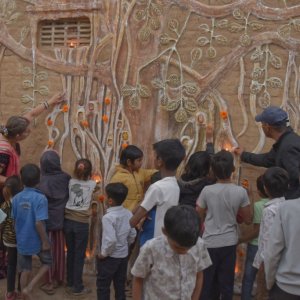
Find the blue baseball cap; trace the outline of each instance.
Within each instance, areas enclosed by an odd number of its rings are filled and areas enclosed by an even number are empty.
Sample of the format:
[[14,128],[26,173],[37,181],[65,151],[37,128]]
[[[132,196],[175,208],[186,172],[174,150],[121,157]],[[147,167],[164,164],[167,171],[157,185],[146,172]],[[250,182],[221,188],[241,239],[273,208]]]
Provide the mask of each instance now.
[[285,111],[278,107],[274,106],[270,106],[263,110],[264,111],[260,114],[256,115],[255,120],[257,122],[262,122],[271,125],[283,125],[287,123],[288,121],[288,115]]

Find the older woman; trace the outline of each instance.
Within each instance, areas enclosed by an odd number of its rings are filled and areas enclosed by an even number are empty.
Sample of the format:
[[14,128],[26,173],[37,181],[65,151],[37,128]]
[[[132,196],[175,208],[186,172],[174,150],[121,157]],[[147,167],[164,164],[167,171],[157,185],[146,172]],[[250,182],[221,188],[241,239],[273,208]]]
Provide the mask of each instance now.
[[[58,104],[64,100],[64,94],[57,94],[51,98],[48,102],[46,101],[40,104],[23,116],[13,116],[8,119],[6,125],[0,127],[0,205],[4,200],[2,192],[4,183],[7,177],[14,175],[19,175],[19,159],[21,152],[19,142],[20,142],[28,137],[30,133],[30,122],[36,117],[51,106]],[[0,278],[4,278],[6,274],[5,257],[5,248],[2,243],[2,233],[0,232],[1,236],[0,243]],[[8,260],[13,259],[9,256],[14,254],[8,251]]]

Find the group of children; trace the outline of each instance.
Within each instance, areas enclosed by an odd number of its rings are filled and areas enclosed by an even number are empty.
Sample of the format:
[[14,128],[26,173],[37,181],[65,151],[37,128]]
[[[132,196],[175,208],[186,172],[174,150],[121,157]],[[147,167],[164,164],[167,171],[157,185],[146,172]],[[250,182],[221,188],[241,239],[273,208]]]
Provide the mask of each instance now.
[[[288,184],[288,175],[283,169],[274,167],[267,170],[258,181],[259,191],[266,199],[256,203],[254,207],[254,218],[246,189],[230,182],[234,169],[233,153],[223,150],[215,154],[210,149],[193,154],[187,163],[184,174],[177,181],[176,176],[177,169],[185,157],[185,150],[179,139],[167,139],[153,144],[155,169],[148,170],[142,169],[143,152],[136,146],[130,145],[122,151],[119,165],[105,188],[107,210],[102,220],[101,250],[97,257],[97,300],[110,300],[110,283],[114,283],[115,299],[126,299],[125,290],[128,265],[133,276],[132,287],[133,300],[150,299],[233,299],[233,293],[236,247],[239,241],[238,218],[247,224],[253,223],[253,231],[248,240],[256,238],[259,231],[259,242],[251,241],[248,248],[246,271],[243,283],[243,299],[250,299],[256,271],[252,269],[252,261],[256,268],[263,268],[265,245],[270,238],[270,230],[275,215],[284,200],[283,196]],[[93,193],[98,188],[96,182],[91,180],[92,164],[87,158],[76,161],[73,178],[62,171],[58,154],[52,150],[42,153],[41,168],[30,163],[21,168],[21,180],[15,176],[7,179],[3,190],[5,201],[1,208],[8,216],[2,224],[3,238],[8,253],[7,286],[6,300],[16,299],[15,287],[16,265],[21,273],[19,289],[26,299],[32,299],[32,290],[48,271],[48,278],[41,287],[47,294],[54,294],[55,286],[64,282],[64,237],[67,249],[66,278],[66,291],[72,295],[79,296],[91,292],[83,285],[82,276],[86,249],[88,244],[90,209]],[[32,255],[38,255],[42,265],[32,279]],[[138,257],[134,257],[133,244],[140,248]],[[132,265],[127,262],[131,258]]]

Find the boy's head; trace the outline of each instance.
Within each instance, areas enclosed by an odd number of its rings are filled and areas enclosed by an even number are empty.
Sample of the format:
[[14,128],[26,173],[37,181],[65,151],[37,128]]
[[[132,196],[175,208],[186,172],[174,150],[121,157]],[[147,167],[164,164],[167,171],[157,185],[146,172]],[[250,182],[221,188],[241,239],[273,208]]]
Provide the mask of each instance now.
[[110,183],[105,187],[105,191],[107,195],[107,201],[110,207],[111,206],[118,206],[122,205],[122,204],[126,198],[128,193],[128,188],[122,183],[117,183]]
[[34,164],[27,164],[22,167],[20,172],[21,176],[21,180],[24,186],[29,187],[34,187],[38,185],[40,181],[40,170],[38,166]]
[[272,167],[268,169],[267,169],[263,176],[263,180],[266,193],[267,193],[270,199],[274,198],[283,197],[288,188],[289,178],[288,172],[279,167]]
[[210,165],[210,160],[211,162],[210,155],[205,151],[197,151],[191,155],[186,165],[185,170],[185,176],[187,180],[193,180],[193,179],[205,177],[209,173]]
[[166,170],[171,171],[176,171],[176,170],[184,158],[185,156],[185,150],[183,146],[179,140],[177,139],[166,139],[153,144],[153,148],[155,152],[156,158],[155,160],[156,168],[160,169],[164,167]]
[[234,165],[234,161],[232,153],[229,152],[225,150],[221,150],[212,157],[211,167],[214,174],[217,179],[228,179],[230,178],[233,171],[235,170]]
[[137,171],[141,168],[143,157],[143,153],[141,149],[134,145],[129,145],[124,149],[122,151],[120,157],[120,164],[127,168],[128,168],[132,171]]
[[192,247],[196,244],[199,237],[200,231],[200,220],[198,215],[196,211],[193,207],[185,205],[171,207],[166,213],[164,219],[164,224],[163,233],[167,236],[168,242],[173,251],[179,254],[185,254]]
[[264,186],[263,175],[261,175],[257,178],[256,182],[257,190],[259,194],[260,197],[264,198],[268,198],[268,196],[265,190]]

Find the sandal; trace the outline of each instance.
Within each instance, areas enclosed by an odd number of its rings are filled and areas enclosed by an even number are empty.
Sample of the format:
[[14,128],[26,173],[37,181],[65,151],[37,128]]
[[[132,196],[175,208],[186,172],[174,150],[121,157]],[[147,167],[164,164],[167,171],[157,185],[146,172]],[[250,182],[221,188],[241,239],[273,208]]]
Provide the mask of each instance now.
[[40,288],[42,291],[48,295],[52,295],[56,293],[55,292],[54,288],[51,287],[50,289],[49,286],[46,282],[45,284],[41,285]]

